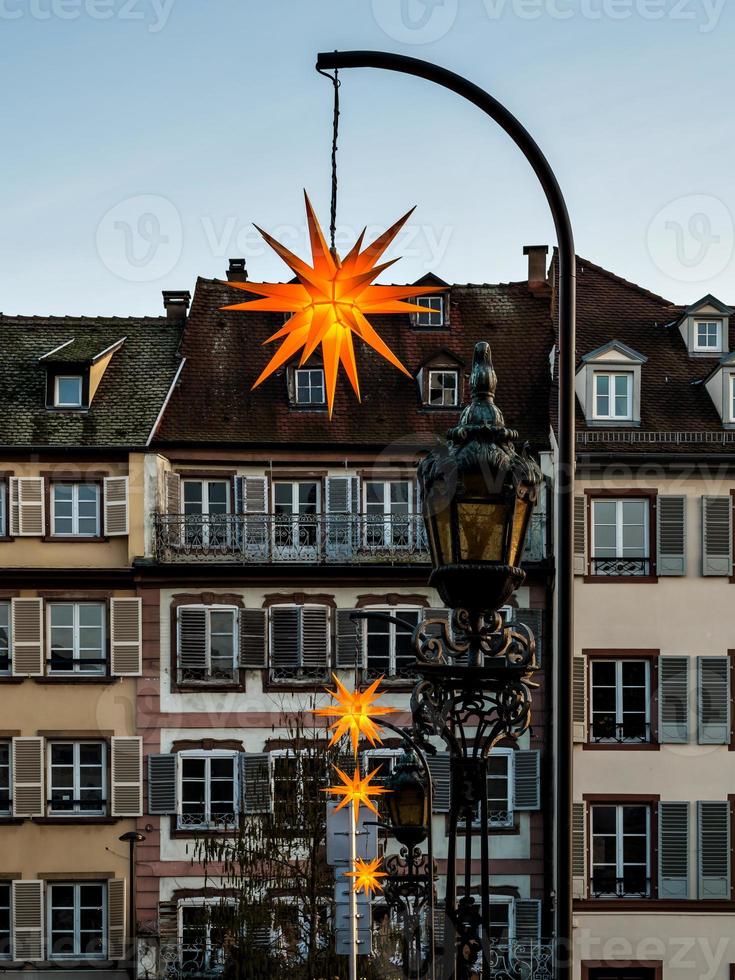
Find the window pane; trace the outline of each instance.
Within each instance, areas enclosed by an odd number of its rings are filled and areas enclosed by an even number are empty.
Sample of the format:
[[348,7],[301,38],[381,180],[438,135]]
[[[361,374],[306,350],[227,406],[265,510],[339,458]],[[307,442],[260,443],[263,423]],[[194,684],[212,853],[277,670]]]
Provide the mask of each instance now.
[[57,388],[57,405],[66,405],[77,406],[81,404],[82,381],[81,377],[75,377],[71,376],[63,377],[59,376],[56,380]]
[[593,834],[607,834],[616,832],[616,808],[613,806],[594,806],[592,809],[592,826]]
[[625,806],[623,809],[623,832],[626,834],[642,834],[646,833],[647,825],[647,808],[644,806]]

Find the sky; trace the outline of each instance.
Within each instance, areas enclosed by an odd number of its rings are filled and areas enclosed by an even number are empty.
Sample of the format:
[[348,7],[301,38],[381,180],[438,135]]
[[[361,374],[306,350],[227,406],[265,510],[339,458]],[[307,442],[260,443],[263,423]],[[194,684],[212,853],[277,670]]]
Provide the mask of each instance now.
[[[372,48],[426,59],[461,73],[499,98],[531,132],[555,170],[571,214],[578,254],[679,303],[693,303],[708,292],[735,304],[735,185],[732,174],[734,152],[735,2],[721,0],[0,0],[1,131],[0,310],[7,314],[138,315],[162,313],[161,289],[193,289],[197,276],[223,277],[229,257],[245,257],[251,280],[289,279],[291,273],[260,239],[253,221],[302,255],[306,252],[303,189],[307,189],[326,228],[329,221],[332,84],[313,70],[318,50]],[[382,280],[411,282],[431,271],[449,282],[498,282],[525,279],[524,244],[554,244],[554,231],[543,193],[520,152],[486,116],[457,96],[421,79],[367,69],[342,72],[337,245],[345,249],[364,226],[376,234],[415,204],[417,209],[389,255],[402,258]]]

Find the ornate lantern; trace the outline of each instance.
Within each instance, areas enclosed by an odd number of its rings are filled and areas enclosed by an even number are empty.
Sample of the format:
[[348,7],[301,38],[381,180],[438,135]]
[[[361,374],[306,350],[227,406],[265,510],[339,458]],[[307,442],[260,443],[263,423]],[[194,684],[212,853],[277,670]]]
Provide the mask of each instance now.
[[400,843],[410,848],[422,842],[426,838],[430,816],[427,787],[414,753],[406,750],[398,761],[387,782],[389,791],[388,804],[393,834]]

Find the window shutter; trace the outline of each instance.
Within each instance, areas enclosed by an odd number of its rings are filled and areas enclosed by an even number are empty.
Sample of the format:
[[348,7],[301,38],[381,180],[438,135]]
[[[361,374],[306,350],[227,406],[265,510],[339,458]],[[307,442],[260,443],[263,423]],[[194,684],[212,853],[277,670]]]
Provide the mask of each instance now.
[[669,802],[659,802],[658,808],[659,816],[659,872],[658,897],[662,899],[687,899],[689,895],[689,803]]
[[351,615],[357,610],[351,609],[337,609],[336,614],[336,667],[344,669],[354,669],[356,665],[360,669],[364,664],[364,645],[363,640],[364,620],[351,620]]
[[659,659],[659,742],[666,744],[686,744],[689,740],[689,657],[670,657],[666,656]]
[[661,576],[682,576],[686,574],[686,514],[687,498],[683,496],[660,496],[657,500],[658,521],[657,530],[657,573]]
[[583,743],[587,741],[587,658],[583,656],[573,656],[572,694],[573,704],[573,738],[575,743]]
[[43,658],[43,600],[39,598],[12,598],[12,671],[13,675],[32,676],[42,676],[44,671]]
[[110,477],[104,478],[103,487],[104,509],[104,533],[108,536],[123,536],[128,534],[129,530],[128,507],[128,476],[121,477]]
[[243,812],[247,814],[269,813],[273,812],[272,762],[269,753],[243,753],[240,757]]
[[448,813],[450,809],[451,788],[450,777],[450,757],[448,752],[440,751],[436,756],[427,755],[427,762],[432,778],[433,800],[433,813]]
[[519,609],[517,612],[516,621],[528,627],[534,637],[536,650],[536,663],[540,666],[542,662],[543,628],[543,611],[538,609]]
[[573,549],[574,553],[573,564],[574,575],[584,575],[586,571],[586,523],[587,511],[586,499],[583,495],[574,496],[574,516]]
[[702,496],[702,576],[727,576],[732,574],[732,500],[730,496]]
[[265,668],[267,663],[266,646],[266,609],[242,609],[240,613],[240,630],[241,666],[247,669],[260,669]]
[[111,674],[118,676],[142,676],[142,600],[138,598],[111,598],[110,603],[111,627]]
[[169,471],[164,474],[164,512],[169,518],[166,528],[168,539],[167,543],[171,546],[181,545],[182,529],[184,518],[177,516],[182,514],[183,509],[181,495],[181,479],[178,473]]
[[251,514],[255,513],[262,514],[266,513],[267,509],[267,481],[266,477],[243,477],[241,480],[241,488],[243,507],[244,513]]
[[326,673],[328,667],[329,643],[329,623],[328,608],[324,606],[304,606],[301,611],[302,615],[302,645],[301,655],[303,668]]
[[208,616],[206,606],[181,606],[177,608],[178,632],[177,666],[180,671],[193,670],[206,670],[208,665],[207,644],[207,628]]
[[352,552],[355,542],[355,530],[350,516],[355,512],[357,500],[357,478],[346,476],[334,476],[326,478],[326,503],[327,525],[326,545],[328,555],[333,558],[342,555],[348,555]]
[[177,758],[175,754],[157,754],[148,756],[148,812],[152,815],[174,814],[177,810]]
[[12,783],[13,817],[45,816],[44,777],[44,738],[35,737],[13,737],[12,742]]
[[730,662],[728,657],[701,657],[697,657],[698,684],[698,744],[727,744],[730,740]]
[[572,806],[572,857],[573,897],[582,898],[586,897],[587,889],[586,820],[586,804],[574,802]]
[[730,866],[730,804],[726,801],[707,802],[699,801],[697,805],[698,821],[698,840],[697,845],[699,860],[698,895],[699,899],[731,899]]
[[273,606],[270,611],[270,668],[283,668],[296,669],[299,665],[299,609],[292,606]]
[[125,942],[126,938],[126,883],[124,879],[110,879],[108,883],[108,939],[107,960],[123,960],[126,956]]
[[143,757],[142,738],[137,736],[111,738],[111,816],[130,817],[142,816],[143,810]]
[[40,477],[10,477],[11,514],[11,536],[43,536],[45,532],[45,502],[44,479]]
[[13,880],[12,887],[13,959],[17,961],[39,961],[44,959],[44,921],[43,882],[39,880]]
[[239,496],[238,506],[246,517],[243,522],[241,532],[238,524],[238,531],[242,539],[239,543],[244,552],[251,557],[263,557],[267,555],[269,543],[269,532],[268,521],[266,516],[268,495],[267,479],[263,477],[241,477],[236,480],[236,492]]
[[515,899],[514,903],[515,919],[515,939],[521,943],[537,943],[541,937],[541,900],[529,899]]
[[513,754],[514,772],[514,789],[513,806],[514,810],[540,810],[540,754],[538,750],[518,750]]

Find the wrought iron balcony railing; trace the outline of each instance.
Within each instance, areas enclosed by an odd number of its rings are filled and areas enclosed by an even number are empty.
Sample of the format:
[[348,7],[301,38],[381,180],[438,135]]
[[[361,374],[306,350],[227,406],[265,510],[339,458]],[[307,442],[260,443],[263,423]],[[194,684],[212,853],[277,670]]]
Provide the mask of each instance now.
[[610,875],[605,871],[593,872],[590,884],[590,895],[596,899],[632,899],[647,898],[651,896],[651,880],[646,878],[644,869],[640,874],[632,870],[621,879]]
[[649,576],[651,572],[651,560],[646,557],[591,557],[590,562],[591,574],[595,576],[635,577],[640,576]]
[[651,724],[641,719],[627,720],[621,723],[616,723],[614,718],[607,716],[594,718],[590,726],[590,742],[597,743],[617,743],[621,744],[636,743],[651,743]]

